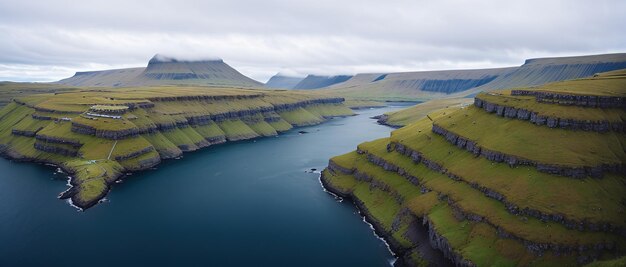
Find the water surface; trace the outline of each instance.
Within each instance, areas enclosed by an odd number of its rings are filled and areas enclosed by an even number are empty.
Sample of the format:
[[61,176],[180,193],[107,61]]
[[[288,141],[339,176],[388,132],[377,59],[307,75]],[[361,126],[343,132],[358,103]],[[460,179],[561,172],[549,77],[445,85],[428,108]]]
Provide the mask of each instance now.
[[373,235],[369,225],[364,223],[350,202],[340,203],[322,190],[318,180],[320,174],[307,172],[312,168],[322,170],[330,157],[352,151],[361,142],[387,136],[392,129],[378,124],[369,117],[400,108],[393,106],[387,108],[360,110],[358,116],[333,119],[321,125],[295,129],[279,136],[216,146],[184,155],[183,159],[166,161],[155,170],[133,174],[114,187],[107,197],[109,201],[81,213],[55,197],[66,188],[65,174],[53,174],[54,168],[27,163],[16,163],[0,158],[0,266],[30,265],[34,266],[89,265],[93,266],[132,265],[257,266],[261,265],[338,266],[388,266],[393,257],[383,242]]

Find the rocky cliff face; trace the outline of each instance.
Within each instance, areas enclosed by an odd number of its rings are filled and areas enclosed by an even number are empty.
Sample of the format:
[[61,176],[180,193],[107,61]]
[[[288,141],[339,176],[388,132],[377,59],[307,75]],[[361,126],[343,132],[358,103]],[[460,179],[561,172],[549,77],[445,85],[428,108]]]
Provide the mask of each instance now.
[[562,105],[570,105],[594,108],[626,108],[626,98],[618,96],[607,96],[583,95],[553,92],[548,92],[533,90],[511,90],[511,96],[535,96],[537,102],[544,103],[550,103]]
[[35,142],[34,147],[37,150],[41,151],[60,155],[70,157],[74,157],[78,156],[78,151],[75,149],[68,148],[49,144],[42,142]]
[[[622,132],[626,129],[623,122],[611,122],[604,120],[597,121],[579,120],[568,118],[562,118],[554,116],[545,116],[529,110],[491,103],[476,96],[474,103],[476,107],[481,108],[490,113],[494,113],[500,116],[510,118],[515,118],[521,120],[527,120],[537,125],[544,125],[551,128],[559,128],[571,130],[577,130],[603,132],[611,131]],[[585,106],[590,102],[584,102]],[[611,103],[615,103],[612,100]]]
[[[286,112],[314,105],[333,104],[341,104],[345,100],[342,98],[321,98],[301,101],[292,103],[276,104],[270,107],[262,107],[225,112],[208,115],[192,115],[184,116],[183,120],[172,123],[157,123],[154,127],[142,128],[134,128],[122,130],[106,130],[100,129],[73,121],[71,131],[76,133],[95,136],[101,138],[115,140],[119,140],[136,136],[143,134],[155,133],[158,131],[168,131],[177,128],[182,128],[199,125],[200,126],[216,122],[222,122],[228,120],[243,120],[247,122],[254,122],[250,120],[255,116],[262,114],[268,114],[271,116],[265,121],[276,121],[281,119],[277,112]],[[161,98],[154,101],[190,101],[189,99],[181,97],[180,98],[166,99]],[[248,135],[237,138],[237,140],[248,139],[255,136]],[[202,147],[207,146],[201,143]],[[256,98],[256,96],[251,96],[251,98]],[[227,99],[229,102],[234,100]],[[226,99],[220,99],[221,102]],[[240,99],[246,99],[245,97]],[[15,133],[20,134],[21,132]]]
[[93,127],[75,122],[72,123],[71,131],[76,133],[88,135],[92,135],[101,138],[115,140],[120,140],[126,138],[137,136],[141,133],[137,128],[125,130],[105,130],[97,129]]
[[439,125],[433,124],[431,132],[444,136],[447,141],[460,148],[472,152],[477,156],[481,156],[491,161],[498,162],[505,162],[512,167],[522,165],[535,166],[538,171],[544,172],[557,175],[581,179],[585,178],[588,176],[597,178],[601,178],[605,172],[620,173],[624,173],[624,167],[620,164],[604,164],[597,166],[588,166],[580,167],[553,165],[553,164],[537,162],[517,156],[487,149],[481,146],[474,141],[467,139],[445,129]]
[[601,133],[611,131],[622,132],[625,130],[623,122],[611,122],[604,120],[597,121],[579,120],[568,118],[561,118],[553,116],[540,115],[539,113],[524,109],[491,103],[477,96],[474,100],[474,105],[490,113],[494,113],[500,116],[508,118],[515,118],[521,120],[527,120],[537,125],[544,125],[553,128],[559,128],[571,130],[593,131]]
[[[388,147],[388,152],[395,151],[411,159],[415,164],[422,163],[430,169],[444,174],[454,181],[466,183],[473,188],[481,192],[488,197],[502,202],[508,211],[513,214],[521,216],[528,216],[537,218],[544,222],[549,221],[553,221],[564,225],[570,229],[576,229],[582,231],[600,231],[607,232],[626,233],[625,230],[610,223],[591,223],[583,221],[570,219],[563,215],[558,213],[549,214],[527,207],[521,207],[507,200],[505,196],[496,189],[491,189],[469,181],[460,175],[455,174],[447,170],[437,163],[429,159],[419,152],[411,149],[399,143],[391,142]],[[383,167],[385,169],[399,173],[418,187],[420,184],[418,178],[410,175],[407,171],[397,167],[394,165],[385,161],[381,158],[368,155],[368,159],[375,164]],[[431,190],[426,188],[421,191],[427,192]]]

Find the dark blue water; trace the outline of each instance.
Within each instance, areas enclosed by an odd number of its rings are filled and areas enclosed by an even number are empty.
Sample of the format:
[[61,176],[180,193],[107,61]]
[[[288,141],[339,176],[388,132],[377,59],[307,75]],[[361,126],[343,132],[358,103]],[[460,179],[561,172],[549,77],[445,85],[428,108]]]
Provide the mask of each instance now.
[[[186,154],[183,159],[166,161],[155,170],[130,175],[107,195],[109,200],[82,213],[55,197],[67,187],[64,174],[53,174],[54,168],[27,163],[16,163],[0,158],[0,266],[57,266],[61,265],[120,266],[172,265],[185,266],[346,266],[388,266],[393,258],[383,242],[374,236],[369,226],[363,222],[351,203],[339,203],[320,187],[318,173],[306,173],[312,168],[323,169],[330,157],[351,151],[361,142],[387,136],[392,129],[375,123],[370,117],[399,107],[357,111],[359,116],[333,119],[321,125],[293,130],[280,136],[211,147],[194,153]],[[297,134],[301,130],[310,133]]]

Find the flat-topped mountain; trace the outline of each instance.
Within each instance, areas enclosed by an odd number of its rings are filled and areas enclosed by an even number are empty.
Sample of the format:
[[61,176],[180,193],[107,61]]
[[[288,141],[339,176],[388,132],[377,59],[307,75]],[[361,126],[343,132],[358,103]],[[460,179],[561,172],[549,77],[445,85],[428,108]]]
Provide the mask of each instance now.
[[348,96],[360,98],[366,98],[380,96],[386,98],[399,100],[403,100],[413,98],[425,97],[438,94],[443,95],[467,90],[490,82],[502,75],[512,72],[516,68],[496,68],[493,69],[451,70],[409,72],[372,75],[370,74],[358,75],[344,83],[336,84],[330,87],[327,91],[334,91],[339,94],[344,94]]
[[344,82],[335,84],[324,89],[331,93],[357,99],[380,100],[426,100],[445,97],[459,97],[472,96],[481,91],[518,87],[541,85],[551,82],[588,77],[597,73],[626,68],[626,53],[567,57],[528,59],[523,65],[517,67],[490,69],[460,70],[426,71],[399,73],[377,74],[359,74]]
[[78,72],[72,77],[55,82],[59,84],[78,86],[119,87],[138,86],[161,85],[198,85],[221,86],[258,87],[262,86],[262,83],[256,81],[242,74],[227,64],[222,59],[198,60],[182,60],[157,54],[149,62],[146,68],[132,68],[84,72]]
[[265,85],[265,87],[270,88],[288,89],[292,89],[305,78],[301,77],[295,77],[284,75],[280,73],[278,73],[270,78]]
[[588,77],[598,73],[626,68],[626,53],[618,53],[614,54],[592,55],[585,56],[544,58],[528,59],[524,64],[513,71],[500,76],[489,83],[475,88],[467,92],[469,94],[498,89],[541,85],[547,83],[572,79]]

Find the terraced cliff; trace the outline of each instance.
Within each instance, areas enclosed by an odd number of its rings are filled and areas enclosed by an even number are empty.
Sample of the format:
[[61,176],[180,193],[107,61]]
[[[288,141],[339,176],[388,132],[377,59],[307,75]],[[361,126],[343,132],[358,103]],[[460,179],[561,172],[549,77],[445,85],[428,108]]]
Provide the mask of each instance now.
[[139,88],[74,90],[61,93],[30,95],[16,98],[0,111],[0,154],[13,159],[56,164],[72,174],[71,188],[61,194],[60,198],[70,198],[73,204],[84,209],[91,207],[106,195],[113,183],[125,173],[154,167],[164,159],[179,157],[185,152],[196,150],[216,144],[265,136],[274,136],[295,127],[321,123],[330,117],[354,115],[352,111],[343,104],[344,99],[307,92],[294,92],[194,87],[137,87]]
[[425,229],[429,237],[429,245],[442,251],[457,266],[570,266],[587,264],[593,261],[622,262],[626,251],[626,138],[623,125],[626,115],[626,71],[617,71],[592,78],[555,83],[536,88],[498,91],[478,94],[472,105],[443,108],[393,132],[390,137],[360,144],[355,151],[331,159],[321,178],[323,185],[330,191],[353,200],[367,218],[388,241],[402,262],[410,266],[423,264],[417,247],[427,245],[419,243],[412,233]]

